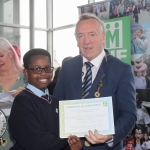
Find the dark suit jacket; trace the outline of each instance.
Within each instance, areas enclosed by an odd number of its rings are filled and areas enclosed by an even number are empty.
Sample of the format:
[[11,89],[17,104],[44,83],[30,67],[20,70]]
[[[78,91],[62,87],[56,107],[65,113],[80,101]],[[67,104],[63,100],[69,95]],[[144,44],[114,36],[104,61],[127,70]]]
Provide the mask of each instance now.
[[[100,89],[100,97],[103,97],[112,96],[113,106],[114,120],[115,128],[115,132],[113,144],[113,150],[122,150],[122,141],[131,130],[133,128],[136,121],[136,110],[135,91],[133,74],[132,67],[129,65],[114,57],[110,55],[108,55],[106,60],[105,56],[95,79],[90,90],[90,92],[87,98],[95,98],[94,94],[97,90],[98,84],[101,79],[102,75],[105,74],[105,75],[102,81],[103,85]],[[83,61],[82,60],[82,56],[79,55],[63,63],[58,79],[58,81],[54,90],[54,96],[58,98],[60,100],[70,100],[81,99],[82,97],[82,65]],[[83,141],[83,150],[104,150],[109,149],[108,145],[105,143],[106,144],[91,145],[90,147],[86,147]],[[107,50],[105,50],[106,54],[108,54]]]

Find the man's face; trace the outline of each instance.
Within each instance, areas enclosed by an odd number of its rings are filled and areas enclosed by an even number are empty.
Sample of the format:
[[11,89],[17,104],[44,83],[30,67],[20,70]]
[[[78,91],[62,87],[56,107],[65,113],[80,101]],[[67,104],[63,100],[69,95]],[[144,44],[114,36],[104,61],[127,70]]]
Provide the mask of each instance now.
[[105,39],[106,35],[101,33],[101,27],[99,23],[96,19],[89,19],[87,20],[83,20],[77,24],[76,31],[76,37],[77,43],[82,55],[88,60],[90,61],[95,58],[102,52],[103,46],[105,42]]
[[[39,74],[35,74],[32,70],[26,70],[25,68],[24,73],[30,84],[31,84],[42,91],[44,91],[46,89],[50,82],[52,77],[53,73],[46,73],[45,70],[41,70],[43,71]],[[47,56],[37,55],[35,56],[33,56],[30,61],[29,68],[42,68],[49,67],[51,66],[50,61],[50,60]]]

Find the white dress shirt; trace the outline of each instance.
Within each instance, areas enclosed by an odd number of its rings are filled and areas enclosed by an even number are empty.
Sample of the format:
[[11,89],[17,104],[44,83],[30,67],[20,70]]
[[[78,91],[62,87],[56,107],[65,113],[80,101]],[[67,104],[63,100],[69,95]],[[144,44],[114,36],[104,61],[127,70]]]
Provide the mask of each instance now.
[[[102,51],[97,57],[90,61],[90,64],[91,62],[94,66],[92,68],[92,84],[94,80],[100,67],[100,66],[105,55],[105,53],[104,48]],[[84,79],[84,77],[86,73],[86,67],[85,62],[89,62],[88,61],[83,55],[83,62],[82,73],[83,71],[82,82]]]
[[[90,69],[92,69],[92,84],[94,80],[101,65],[103,59],[106,53],[105,54],[104,48],[102,51],[97,57],[90,61],[90,64],[91,62],[94,66]],[[88,61],[83,55],[83,64],[82,71],[83,73],[82,78],[82,82],[83,82],[86,72],[86,67],[85,62],[89,62]],[[113,138],[105,142],[108,144],[108,146],[112,147],[113,145]]]

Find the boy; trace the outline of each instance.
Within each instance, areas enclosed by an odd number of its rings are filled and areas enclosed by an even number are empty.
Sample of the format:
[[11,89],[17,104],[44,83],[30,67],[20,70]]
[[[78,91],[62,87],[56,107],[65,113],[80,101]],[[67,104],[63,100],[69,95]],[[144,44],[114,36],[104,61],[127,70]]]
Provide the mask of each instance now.
[[[23,60],[24,64],[24,75],[28,80],[28,84],[25,89],[18,95],[16,97],[13,104],[10,116],[8,121],[10,130],[15,140],[15,145],[9,150],[67,150],[71,148],[71,150],[79,150],[82,148],[82,144],[80,142],[79,138],[73,136],[69,137],[69,140],[65,139],[59,139],[59,116],[58,107],[59,105],[58,100],[50,95],[49,94],[47,87],[50,82],[52,77],[52,73],[54,68],[51,65],[51,57],[48,51],[41,49],[32,49],[27,52],[24,56]],[[69,141],[69,146],[68,144]]]

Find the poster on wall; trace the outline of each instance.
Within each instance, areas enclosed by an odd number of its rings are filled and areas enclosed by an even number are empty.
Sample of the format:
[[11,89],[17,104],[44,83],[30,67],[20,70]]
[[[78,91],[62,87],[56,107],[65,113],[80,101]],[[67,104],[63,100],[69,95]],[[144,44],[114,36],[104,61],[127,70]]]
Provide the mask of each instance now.
[[79,15],[87,12],[95,14],[100,19],[105,22],[106,32],[106,36],[107,36],[105,48],[108,49],[111,54],[125,62],[131,64],[133,68],[136,92],[137,117],[137,121],[133,129],[127,136],[124,140],[124,150],[144,150],[142,149],[149,150],[150,148],[150,0],[114,0],[110,1],[102,1],[78,7],[79,9]]

